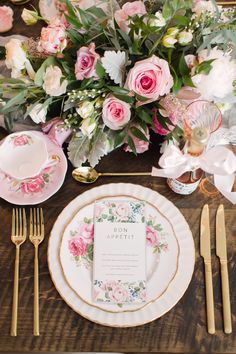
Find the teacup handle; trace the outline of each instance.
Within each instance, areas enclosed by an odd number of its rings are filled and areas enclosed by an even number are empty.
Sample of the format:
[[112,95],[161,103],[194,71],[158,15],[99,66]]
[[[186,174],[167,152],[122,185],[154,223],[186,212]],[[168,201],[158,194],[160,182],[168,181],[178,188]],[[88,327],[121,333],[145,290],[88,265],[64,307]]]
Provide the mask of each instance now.
[[60,157],[57,155],[52,155],[46,162],[43,168],[43,169],[56,165],[59,161],[60,163]]

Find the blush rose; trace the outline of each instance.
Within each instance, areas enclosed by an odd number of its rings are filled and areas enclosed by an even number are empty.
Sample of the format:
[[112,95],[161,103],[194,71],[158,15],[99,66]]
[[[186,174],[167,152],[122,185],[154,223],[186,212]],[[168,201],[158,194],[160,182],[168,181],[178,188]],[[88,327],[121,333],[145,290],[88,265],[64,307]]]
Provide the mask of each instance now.
[[100,59],[100,55],[99,54],[95,52],[95,45],[94,43],[90,43],[87,48],[86,46],[82,47],[77,51],[77,60],[75,66],[75,71],[76,79],[78,80],[82,80],[85,78],[89,78],[93,77],[96,78],[98,77],[96,73],[96,64],[99,59]]
[[41,191],[44,184],[44,180],[42,176],[38,176],[36,177],[31,179],[25,182],[21,182],[21,188],[20,186],[22,193],[28,194],[33,193],[37,193]]
[[158,243],[158,236],[157,232],[153,227],[149,226],[147,226],[146,229],[146,241],[148,246],[153,247],[157,245]]
[[102,117],[105,125],[111,129],[114,130],[118,130],[124,127],[130,120],[131,114],[130,106],[127,102],[122,101],[111,95],[104,100],[102,113]]
[[128,2],[123,5],[122,9],[115,11],[115,12],[114,16],[117,23],[121,30],[127,33],[128,33],[130,29],[129,26],[129,17],[135,16],[136,15],[141,16],[145,14],[146,14],[146,9],[144,4],[143,1],[136,1],[132,2]]
[[82,224],[79,226],[78,233],[79,237],[80,237],[87,243],[91,243],[93,242],[94,234],[94,225],[92,224],[88,224],[84,223],[86,224]]
[[84,256],[86,254],[87,246],[87,245],[81,237],[74,237],[68,241],[68,245],[70,253],[74,256]]
[[25,135],[19,135],[21,136],[16,136],[13,140],[13,144],[16,146],[23,146],[28,144],[28,137]]
[[6,32],[8,31],[12,28],[13,24],[13,14],[14,14],[12,9],[8,6],[0,6],[0,33]]
[[67,45],[67,39],[66,28],[63,24],[58,21],[55,21],[51,23],[46,27],[42,28],[40,40],[38,44],[38,51],[43,53],[52,54],[60,53],[64,50]]

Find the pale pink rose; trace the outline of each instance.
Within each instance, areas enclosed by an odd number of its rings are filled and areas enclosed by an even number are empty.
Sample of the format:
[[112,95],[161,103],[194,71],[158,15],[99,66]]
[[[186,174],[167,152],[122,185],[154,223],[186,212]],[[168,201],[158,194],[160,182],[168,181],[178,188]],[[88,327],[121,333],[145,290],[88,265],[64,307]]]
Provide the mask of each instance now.
[[96,78],[98,77],[96,73],[96,64],[99,59],[100,59],[100,55],[99,54],[95,52],[95,45],[94,43],[90,43],[87,48],[86,46],[82,47],[77,51],[77,60],[75,66],[75,71],[76,79],[78,80],[82,80],[85,78],[89,78],[93,77]]
[[21,136],[17,136],[13,138],[13,144],[16,146],[23,146],[28,144],[28,137],[25,135],[19,135]]
[[141,16],[145,14],[146,14],[146,9],[144,4],[143,1],[136,1],[132,2],[128,2],[123,5],[122,9],[115,11],[114,17],[118,25],[124,32],[128,33],[130,29],[129,26],[130,21],[129,18],[136,15]]
[[38,44],[38,51],[41,52],[49,54],[53,54],[60,53],[65,49],[67,45],[67,41],[66,36],[67,36],[65,27],[59,20],[51,23],[46,27],[42,28],[40,40]]
[[113,130],[118,130],[122,128],[129,122],[131,115],[130,105],[126,102],[122,101],[112,95],[110,96],[104,100],[103,106],[102,117],[104,122],[106,126]]
[[157,232],[152,226],[147,226],[146,229],[146,241],[148,246],[153,247],[157,245],[159,240]]
[[[131,136],[135,145],[136,151],[138,153],[143,153],[149,149],[149,142],[147,141],[142,140],[138,138],[131,133],[130,134]],[[149,130],[145,131],[140,127],[138,126],[137,128],[142,131],[142,133],[147,137],[145,138],[150,139],[150,137]],[[124,147],[124,151],[128,152],[132,152],[132,150],[128,144],[127,143]]]
[[38,176],[36,177],[21,183],[20,188],[21,188],[21,192],[27,194],[36,193],[41,192],[42,188],[44,185],[44,180],[42,176]]
[[70,253],[74,256],[84,256],[86,254],[87,246],[87,245],[81,237],[74,237],[68,241],[68,245]]
[[12,9],[8,6],[0,6],[0,33],[6,32],[10,30],[13,26],[13,14],[14,14]]
[[94,226],[93,224],[89,224],[86,223],[79,225],[78,232],[78,236],[82,238],[87,243],[91,243],[93,242],[94,234]]
[[114,209],[114,214],[121,218],[125,220],[126,219],[127,219],[130,213],[130,207],[128,203],[118,203],[116,206],[115,211]]
[[110,294],[111,299],[116,302],[118,303],[122,303],[128,300],[128,298],[129,294],[128,294],[127,290],[120,285],[117,285],[117,286],[113,288]]
[[152,128],[154,132],[158,134],[163,136],[167,135],[172,131],[174,130],[177,122],[177,119],[173,116],[175,115],[170,114],[168,117],[173,124],[174,125],[168,124],[167,123],[168,130],[163,127],[158,120],[157,116],[157,112],[155,112],[153,118],[153,124]]
[[101,288],[102,291],[107,292],[111,291],[117,284],[117,282],[115,281],[109,280],[111,281],[107,281],[104,283],[102,283]]
[[169,93],[171,88],[173,85],[173,79],[170,72],[168,62],[153,55],[152,57],[136,62],[133,68],[129,71],[125,85],[125,87],[137,94],[141,96],[146,97],[148,100],[139,103],[138,105],[143,105],[157,100],[159,97]]

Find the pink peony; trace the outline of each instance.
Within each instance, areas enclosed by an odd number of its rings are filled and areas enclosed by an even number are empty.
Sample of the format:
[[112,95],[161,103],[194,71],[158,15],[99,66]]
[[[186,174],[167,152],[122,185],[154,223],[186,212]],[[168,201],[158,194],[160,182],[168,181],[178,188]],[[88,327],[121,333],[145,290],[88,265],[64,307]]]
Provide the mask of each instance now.
[[14,14],[12,9],[8,6],[0,6],[0,33],[6,32],[10,30],[13,26],[13,14]]
[[117,285],[111,292],[110,296],[113,301],[119,303],[120,303],[124,302],[128,300],[128,295],[129,295],[126,289],[121,286],[122,285]]
[[170,92],[170,90],[173,85],[173,79],[170,72],[168,62],[153,55],[152,57],[136,62],[133,68],[129,71],[125,85],[125,87],[139,95],[149,99],[143,102],[139,102],[138,105],[146,104],[157,100],[159,97],[164,95]]
[[124,127],[129,121],[131,116],[130,105],[127,103],[118,99],[111,95],[107,98],[105,100],[103,104],[102,118],[106,126],[113,130],[118,130]]
[[[130,133],[131,136],[135,145],[136,151],[138,153],[143,153],[149,149],[149,142],[142,140],[132,135],[132,133]],[[143,133],[147,138],[148,139],[150,139],[150,136],[149,131],[145,132],[141,127],[138,127]],[[124,148],[124,151],[128,152],[132,152],[131,148],[126,144]]]
[[81,237],[74,237],[68,241],[68,245],[70,253],[74,256],[84,256],[86,254],[87,246],[87,245]]
[[13,138],[13,144],[16,146],[23,146],[28,144],[28,137],[25,135],[20,135]]
[[66,29],[64,25],[59,21],[55,21],[51,23],[46,27],[42,28],[40,40],[38,44],[38,51],[41,52],[49,54],[53,54],[60,53],[64,50],[67,44],[66,33]]
[[118,203],[115,208],[114,213],[119,217],[123,219],[127,219],[130,213],[130,208],[128,203]]
[[21,188],[21,192],[26,194],[35,193],[41,192],[42,188],[44,185],[44,180],[42,176],[37,176],[37,177],[27,180],[29,181],[22,182],[20,188]]
[[85,223],[80,225],[79,224],[78,235],[78,236],[82,238],[86,243],[92,243],[94,236],[94,226],[93,224],[89,224]]
[[90,78],[92,77],[97,78],[96,69],[96,64],[100,57],[95,51],[95,45],[94,43],[90,43],[87,48],[86,46],[82,47],[77,51],[77,60],[75,66],[75,71],[76,79],[78,80],[82,80],[85,78]]
[[129,26],[129,17],[131,17],[137,15],[141,16],[145,14],[146,14],[146,9],[144,3],[141,1],[136,1],[132,2],[128,2],[123,5],[122,9],[115,11],[114,17],[118,25],[121,29],[123,31],[127,33],[128,33],[130,29]]
[[146,229],[146,241],[148,246],[153,247],[157,245],[158,243],[158,236],[157,232],[153,227],[149,226],[147,226]]

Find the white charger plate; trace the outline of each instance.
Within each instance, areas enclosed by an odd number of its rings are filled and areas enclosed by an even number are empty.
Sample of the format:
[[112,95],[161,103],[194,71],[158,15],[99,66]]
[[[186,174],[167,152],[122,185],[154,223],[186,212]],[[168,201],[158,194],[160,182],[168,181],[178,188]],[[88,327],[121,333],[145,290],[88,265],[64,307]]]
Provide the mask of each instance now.
[[[105,185],[92,189],[75,198],[61,213],[55,223],[50,236],[48,248],[48,263],[51,276],[57,290],[68,305],[75,311],[84,317],[96,323],[108,326],[117,327],[129,327],[141,325],[152,321],[160,317],[168,311],[180,300],[187,288],[191,279],[194,267],[195,253],[193,240],[191,232],[187,223],[180,211],[168,200],[156,192],[142,186],[131,184],[118,183]],[[123,196],[143,200],[149,204],[154,206],[162,216],[168,220],[171,226],[179,245],[179,250],[178,267],[173,279],[163,293],[158,297],[136,311],[130,311],[114,312],[105,310],[89,304],[80,297],[71,287],[68,283],[64,275],[59,256],[61,241],[60,235],[63,234],[72,217],[82,208],[92,203],[97,199],[107,198]],[[163,271],[163,277],[165,277],[165,271]]]
[[[179,246],[171,225],[167,219],[161,215],[155,207],[147,203],[145,212],[146,216],[147,231],[146,254],[147,293],[147,301],[143,303],[118,304],[93,302],[93,263],[92,259],[93,253],[93,225],[94,201],[79,210],[70,221],[61,237],[60,260],[65,277],[68,283],[75,292],[86,302],[91,305],[107,311],[118,312],[136,310],[144,306],[158,297],[164,292],[172,280],[177,270],[178,264]],[[75,249],[70,246],[76,236],[83,240],[83,244],[86,248],[86,252],[82,257],[78,257]],[[127,200],[131,201],[136,199],[122,195],[117,197],[106,197],[105,199],[110,201],[119,200]],[[163,273],[165,273],[165,277],[162,277]]]

